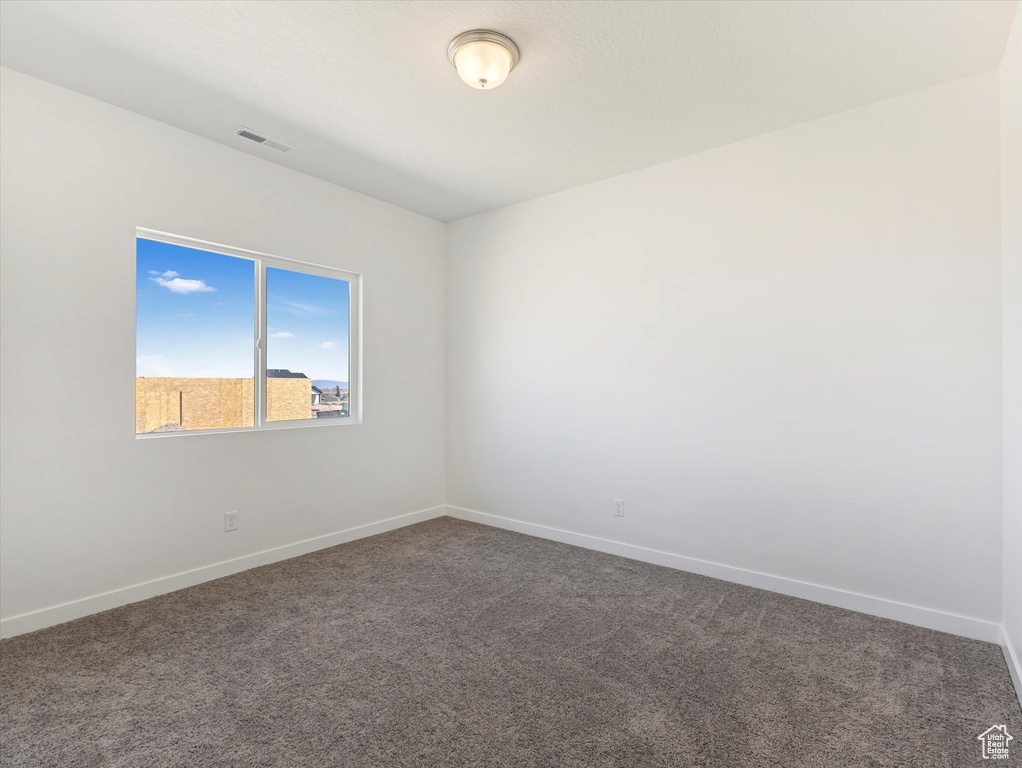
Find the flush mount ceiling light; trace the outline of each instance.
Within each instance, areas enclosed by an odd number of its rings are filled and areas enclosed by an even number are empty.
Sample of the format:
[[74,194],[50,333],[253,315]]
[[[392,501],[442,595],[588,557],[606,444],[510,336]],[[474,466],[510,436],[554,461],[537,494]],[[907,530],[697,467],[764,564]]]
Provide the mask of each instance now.
[[454,38],[448,47],[448,57],[462,79],[467,85],[479,89],[493,89],[502,84],[519,60],[519,50],[514,41],[502,34],[487,30],[471,30],[463,33]]

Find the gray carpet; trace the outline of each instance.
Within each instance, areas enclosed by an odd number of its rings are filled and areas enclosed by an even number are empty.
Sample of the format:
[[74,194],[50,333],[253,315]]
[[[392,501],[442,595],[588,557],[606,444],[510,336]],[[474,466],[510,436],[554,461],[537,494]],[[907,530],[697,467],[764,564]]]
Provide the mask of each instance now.
[[1022,716],[999,647],[826,606],[473,524],[443,518],[287,561],[0,643],[0,766],[254,768],[269,766],[349,767],[436,766],[635,768],[654,766],[821,768],[872,766],[955,768],[995,764],[981,759],[978,733],[1002,722],[1015,737],[1012,759],[997,765],[1022,765]]

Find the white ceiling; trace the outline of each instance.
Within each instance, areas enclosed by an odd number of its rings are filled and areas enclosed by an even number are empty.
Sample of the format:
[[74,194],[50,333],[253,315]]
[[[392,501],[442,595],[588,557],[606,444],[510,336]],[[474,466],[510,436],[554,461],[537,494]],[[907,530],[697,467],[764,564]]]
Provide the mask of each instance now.
[[[755,0],[748,2],[375,0],[336,2],[280,1],[76,0],[53,2],[9,0],[0,3],[0,60],[2,64],[443,221],[451,220],[705,150],[759,134],[998,67],[1016,6],[1015,0]],[[503,87],[487,92],[465,87],[446,59],[446,44],[457,34],[471,28],[492,28],[511,36],[521,48],[522,60]],[[233,135],[241,124],[297,147],[285,156]]]

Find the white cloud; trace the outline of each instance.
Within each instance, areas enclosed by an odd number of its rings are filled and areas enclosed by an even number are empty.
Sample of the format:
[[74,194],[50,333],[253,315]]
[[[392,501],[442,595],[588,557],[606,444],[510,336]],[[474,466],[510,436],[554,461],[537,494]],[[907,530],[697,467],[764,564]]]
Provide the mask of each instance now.
[[268,334],[269,338],[282,339],[289,338],[293,338],[294,334],[290,332],[285,331],[281,331]]
[[140,355],[136,357],[136,377],[228,378],[252,379],[251,365],[237,360],[231,361],[224,361],[217,359],[206,359],[186,361],[160,353],[162,354]]
[[145,377],[160,377],[170,375],[170,370],[166,362],[164,354],[156,354],[152,355],[141,355],[136,358],[136,376]]
[[333,341],[322,342],[319,346],[323,349],[333,349],[337,347],[337,342]]
[[177,277],[180,274],[175,271],[171,270],[167,270],[160,275],[164,278],[169,279]]
[[335,314],[332,310],[318,305],[296,302],[285,299],[281,299],[274,302],[274,306],[285,312],[299,317],[316,316],[324,316]]
[[150,270],[147,272],[151,275],[158,275],[160,274],[158,270]]
[[[213,287],[207,285],[203,280],[191,279],[187,279],[176,277],[177,273],[172,271],[168,271],[157,277],[148,278],[159,285],[167,288],[172,292],[182,294],[187,294],[195,292],[212,292],[217,290]],[[167,276],[173,276],[173,279],[167,279]]]

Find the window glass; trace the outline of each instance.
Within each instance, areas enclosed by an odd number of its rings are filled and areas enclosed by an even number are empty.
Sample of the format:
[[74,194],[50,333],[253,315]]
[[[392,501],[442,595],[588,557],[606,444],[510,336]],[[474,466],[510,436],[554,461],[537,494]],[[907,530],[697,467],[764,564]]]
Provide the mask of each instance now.
[[137,283],[136,344],[136,433],[153,433],[253,426],[254,420],[254,327],[256,266],[253,260],[137,237],[136,244]]
[[266,421],[276,421],[339,418],[349,417],[349,399],[350,283],[345,280],[267,266],[266,272],[266,375]]

